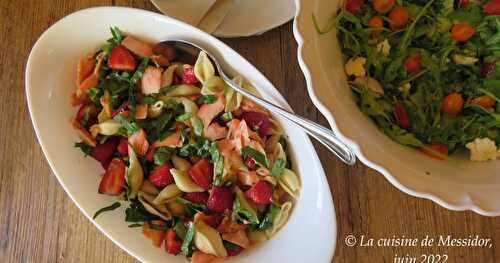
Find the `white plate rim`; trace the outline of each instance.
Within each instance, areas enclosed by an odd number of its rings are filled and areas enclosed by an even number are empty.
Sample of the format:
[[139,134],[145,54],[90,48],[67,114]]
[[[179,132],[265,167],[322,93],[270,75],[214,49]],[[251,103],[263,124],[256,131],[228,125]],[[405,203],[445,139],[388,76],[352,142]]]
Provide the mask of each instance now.
[[382,160],[367,157],[359,143],[342,133],[330,109],[325,106],[317,95],[315,89],[323,76],[313,75],[309,67],[314,63],[315,55],[312,48],[308,49],[304,48],[304,46],[312,44],[313,41],[309,31],[303,29],[308,26],[304,23],[312,23],[312,10],[305,11],[304,5],[310,8],[315,1],[300,0],[296,0],[296,13],[293,24],[293,28],[294,36],[298,45],[298,57],[299,65],[305,77],[308,92],[313,103],[326,118],[336,135],[353,150],[360,161],[367,166],[381,173],[390,183],[403,192],[415,197],[422,198],[430,200],[443,207],[455,211],[464,211],[469,210],[481,215],[488,216],[500,216],[500,210],[486,210],[473,200],[469,192],[464,191],[457,202],[443,198],[437,191],[415,191],[412,186],[403,184],[393,176],[391,171],[385,168]]

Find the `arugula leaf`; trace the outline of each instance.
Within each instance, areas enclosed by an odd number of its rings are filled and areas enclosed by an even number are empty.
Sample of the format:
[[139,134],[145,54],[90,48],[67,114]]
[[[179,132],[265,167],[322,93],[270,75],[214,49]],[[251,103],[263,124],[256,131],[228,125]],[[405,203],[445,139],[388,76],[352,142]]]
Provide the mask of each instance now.
[[216,142],[212,142],[209,151],[211,157],[211,161],[213,164],[213,174],[214,172],[213,179],[213,184],[218,187],[221,183],[224,169],[224,158],[217,148],[217,144]]
[[277,177],[281,175],[286,165],[286,161],[282,159],[277,159],[273,164],[269,173],[269,175],[273,177]]
[[177,116],[176,118],[176,122],[177,121],[181,122],[189,120],[193,115],[191,112],[188,112]]
[[112,211],[120,207],[121,205],[121,203],[120,202],[116,202],[110,205],[111,206],[104,207],[95,212],[94,216],[93,214],[93,219],[95,219],[102,213],[108,211]]
[[194,131],[194,134],[201,137],[202,135],[204,126],[200,118],[196,116],[195,115],[192,119],[192,123]]
[[147,212],[146,210],[142,204],[138,201],[136,200],[132,200],[129,206],[125,211],[126,216],[125,217],[125,221],[128,222],[142,222],[154,219],[156,217]]
[[213,95],[203,95],[199,97],[197,102],[200,104],[210,104],[214,103],[217,99],[217,97]]
[[187,230],[185,226],[182,222],[178,221],[174,226],[173,228],[176,233],[176,234],[180,239],[184,240],[186,236],[187,232]]
[[83,142],[78,142],[80,143],[75,143],[74,147],[77,148],[78,148],[83,152],[85,157],[90,155],[92,151],[92,147],[89,145]]
[[150,96],[143,96],[141,99],[141,103],[144,104],[150,105],[155,104],[157,100],[154,97]]
[[128,225],[129,229],[130,228],[142,227],[143,225],[144,224],[135,223],[133,224]]
[[184,205],[184,206],[186,210],[187,214],[192,216],[198,212],[207,212],[208,210],[206,206],[201,204],[197,204],[189,201],[183,198],[179,197],[177,197],[176,200],[177,203]]
[[267,206],[264,218],[263,219],[259,225],[258,228],[259,230],[263,230],[267,229],[273,225],[273,223],[274,219],[280,210],[281,208],[271,203]]
[[137,68],[137,69],[130,79],[130,83],[133,85],[137,84],[137,82],[141,79],[143,74],[147,67],[149,63],[150,59],[149,57],[145,57],[141,62]]
[[195,231],[195,226],[191,221],[188,226],[188,229],[184,238],[181,246],[181,250],[184,255],[188,257],[190,257],[192,253],[192,245],[194,237],[196,230]]
[[267,159],[265,155],[262,153],[248,146],[246,146],[242,148],[242,155],[245,160],[248,156],[249,157],[253,158],[256,162],[257,163],[266,168],[268,168],[269,164]]
[[158,147],[155,152],[153,156],[154,158],[154,164],[158,166],[162,165],[170,159],[175,149],[174,149],[167,147]]
[[100,98],[101,98],[103,94],[102,90],[96,87],[94,87],[87,89],[86,92],[87,95],[90,100],[95,103],[100,103]]
[[254,216],[254,214],[242,207],[238,196],[237,196],[234,201],[233,206],[233,213],[236,219],[240,221],[241,222],[248,222],[251,224],[256,224],[260,223],[258,218]]
[[129,136],[130,136],[140,129],[140,128],[136,121],[132,121],[126,117],[121,114],[119,114],[115,116],[114,119],[119,122],[122,126],[120,129],[124,129],[126,135]]

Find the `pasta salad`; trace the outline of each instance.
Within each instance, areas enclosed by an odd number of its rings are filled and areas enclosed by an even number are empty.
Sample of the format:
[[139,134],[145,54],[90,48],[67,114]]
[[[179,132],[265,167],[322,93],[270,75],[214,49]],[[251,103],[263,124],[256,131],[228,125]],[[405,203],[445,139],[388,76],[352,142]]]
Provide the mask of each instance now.
[[[99,162],[105,170],[98,187],[99,194],[116,196],[117,202],[96,212],[94,219],[102,212],[116,209],[123,203],[128,205],[125,211],[125,221],[132,227],[141,227],[144,234],[157,247],[163,246],[167,253],[184,255],[193,262],[212,262],[224,257],[233,256],[257,243],[268,239],[286,223],[300,189],[300,180],[292,169],[286,139],[280,126],[267,111],[230,89],[217,74],[211,61],[204,52],[194,56],[165,43],[151,44],[130,35],[125,35],[117,28],[111,28],[112,36],[103,47],[94,54],[84,56],[78,61],[76,81],[77,88],[71,97],[71,105],[80,107],[70,123],[82,141],[74,145]],[[233,80],[253,93],[259,93],[239,75]]]

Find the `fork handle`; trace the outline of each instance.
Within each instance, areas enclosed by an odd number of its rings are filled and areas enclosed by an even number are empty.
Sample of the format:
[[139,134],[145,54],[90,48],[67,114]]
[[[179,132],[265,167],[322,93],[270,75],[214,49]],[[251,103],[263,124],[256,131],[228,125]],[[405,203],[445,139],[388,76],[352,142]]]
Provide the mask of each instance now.
[[233,89],[255,102],[255,103],[288,120],[297,126],[302,128],[312,137],[321,143],[345,163],[350,165],[354,165],[356,161],[356,156],[348,146],[338,139],[336,135],[331,130],[312,121],[297,115],[285,109],[258,97],[245,90],[227,77],[223,75],[223,80]]

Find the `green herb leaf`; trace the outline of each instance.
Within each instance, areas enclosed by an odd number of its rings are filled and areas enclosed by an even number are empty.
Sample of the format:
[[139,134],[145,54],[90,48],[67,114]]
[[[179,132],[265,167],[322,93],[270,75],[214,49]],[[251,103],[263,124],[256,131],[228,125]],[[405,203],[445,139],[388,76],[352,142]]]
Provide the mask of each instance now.
[[187,200],[180,197],[177,197],[176,200],[177,203],[184,205],[185,209],[186,207],[186,211],[189,215],[193,215],[197,213],[198,212],[204,212],[208,211],[207,207],[205,205],[193,203]]
[[188,229],[186,233],[181,246],[181,250],[183,254],[187,257],[190,257],[192,253],[192,245],[195,233],[195,227],[193,223],[191,221],[188,226]]
[[181,122],[189,120],[193,115],[191,112],[188,112],[177,116],[176,118],[176,122],[177,121]]
[[259,223],[259,219],[254,216],[251,212],[242,207],[238,196],[236,196],[236,197],[233,204],[233,213],[236,219],[240,221],[241,222],[248,222],[251,224],[257,224]]
[[259,230],[263,230],[267,229],[273,225],[273,222],[275,217],[280,210],[280,207],[277,206],[273,204],[271,204],[267,206],[264,218],[261,222],[258,227]]
[[266,168],[268,168],[269,164],[267,159],[265,155],[262,153],[248,146],[246,146],[242,148],[242,154],[244,159],[245,159],[249,156],[255,160],[256,162],[257,163]]
[[187,232],[185,225],[181,222],[180,221],[176,223],[173,228],[176,233],[176,234],[180,239],[184,240],[186,236]]
[[112,211],[120,207],[121,206],[120,202],[116,202],[111,205],[106,207],[104,207],[95,212],[93,219],[95,219],[102,213],[108,211]]
[[87,89],[86,92],[87,95],[90,100],[95,103],[100,103],[100,98],[101,98],[103,94],[102,90],[96,87],[94,87]]
[[134,85],[141,79],[143,74],[147,67],[149,63],[150,58],[148,57],[147,57],[142,60],[137,69],[133,75],[130,80],[130,83]]
[[142,227],[143,225],[144,224],[135,223],[133,224],[128,225],[129,229],[130,228]]
[[174,149],[167,147],[158,147],[155,152],[153,158],[154,156],[154,161],[155,165],[159,166],[162,165],[170,159],[175,150],[176,149]]
[[77,148],[78,148],[83,152],[85,157],[91,154],[92,150],[92,147],[89,145],[83,142],[78,142],[80,143],[75,143],[74,147]]
[[198,98],[198,103],[201,104],[210,104],[214,103],[217,99],[217,97],[213,95],[203,95]]
[[195,135],[198,136],[202,136],[203,129],[204,127],[202,122],[200,118],[196,116],[195,115],[192,119],[192,123]]
[[235,244],[225,240],[223,240],[223,244],[226,249],[229,250],[233,251],[238,250],[242,249],[241,248],[241,247]]
[[141,103],[143,104],[152,105],[152,104],[156,103],[157,100],[154,97],[150,96],[143,96],[141,99]]
[[233,116],[231,112],[225,112],[225,113],[221,115],[221,119],[226,122],[232,120],[233,118]]
[[129,206],[125,211],[126,216],[125,217],[125,221],[128,222],[142,222],[154,219],[156,217],[147,212],[146,210],[142,204],[138,201],[136,200],[132,200]]
[[276,159],[269,173],[269,175],[273,177],[277,177],[281,175],[286,165],[286,161],[282,159],[278,159],[277,161]]
[[209,152],[211,157],[211,162],[212,162],[214,166],[213,171],[214,172],[213,179],[213,184],[218,187],[221,183],[224,169],[224,158],[217,148],[217,144],[216,142],[212,142]]
[[168,225],[164,224],[155,224],[150,221],[149,223],[149,227],[154,230],[163,231],[167,231],[169,229]]
[[130,136],[140,129],[138,125],[135,121],[132,121],[121,114],[118,114],[113,118],[121,124],[123,129],[125,130],[127,136]]

